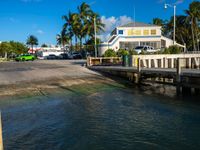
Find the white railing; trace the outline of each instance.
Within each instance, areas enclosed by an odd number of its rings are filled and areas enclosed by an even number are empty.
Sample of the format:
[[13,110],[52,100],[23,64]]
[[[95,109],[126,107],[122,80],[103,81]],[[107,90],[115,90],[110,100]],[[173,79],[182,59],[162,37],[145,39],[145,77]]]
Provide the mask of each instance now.
[[161,54],[163,55],[135,55],[131,56],[131,66],[136,67],[137,67],[138,59],[139,58],[141,62],[141,67],[148,68],[176,68],[177,63],[176,61],[179,57],[181,60],[181,67],[186,68],[199,68],[200,66],[200,54],[165,54],[167,55]]
[[121,65],[122,61],[121,57],[88,57],[87,60],[87,66],[102,65]]

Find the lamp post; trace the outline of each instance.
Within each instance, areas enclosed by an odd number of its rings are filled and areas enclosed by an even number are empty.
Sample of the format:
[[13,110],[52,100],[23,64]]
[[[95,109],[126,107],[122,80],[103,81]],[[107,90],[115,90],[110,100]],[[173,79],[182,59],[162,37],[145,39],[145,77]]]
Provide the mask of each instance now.
[[174,26],[173,39],[173,43],[175,46],[175,42],[176,28],[176,5],[175,4],[173,5],[169,4],[165,4],[164,7],[166,9],[169,7],[173,7],[174,9]]
[[95,57],[97,57],[97,50],[96,43],[97,45],[96,36],[96,18],[94,16],[94,28],[95,40]]

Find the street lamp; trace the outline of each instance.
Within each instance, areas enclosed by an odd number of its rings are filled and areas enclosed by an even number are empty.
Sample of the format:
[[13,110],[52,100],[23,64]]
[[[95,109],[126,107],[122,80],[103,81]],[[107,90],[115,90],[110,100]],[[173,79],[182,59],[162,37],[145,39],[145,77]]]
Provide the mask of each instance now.
[[173,39],[173,43],[175,46],[175,36],[176,32],[175,34],[176,30],[175,32],[176,28],[176,5],[175,4],[173,5],[169,4],[165,4],[164,7],[166,9],[169,7],[173,7],[174,9],[174,26]]

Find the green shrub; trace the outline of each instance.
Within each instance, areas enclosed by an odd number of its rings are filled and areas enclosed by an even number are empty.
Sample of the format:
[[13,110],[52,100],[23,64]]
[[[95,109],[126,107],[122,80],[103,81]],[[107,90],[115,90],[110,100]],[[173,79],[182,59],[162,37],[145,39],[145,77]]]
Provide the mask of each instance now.
[[103,56],[106,57],[116,57],[117,56],[116,52],[112,49],[107,49],[109,50],[106,50]]
[[129,55],[138,55],[138,54],[134,49],[129,51]]
[[165,49],[163,53],[166,54],[180,54],[181,52],[181,48],[175,45],[171,46],[170,47]]
[[117,52],[118,57],[120,57],[124,55],[129,55],[129,51],[128,51],[124,49],[119,49]]

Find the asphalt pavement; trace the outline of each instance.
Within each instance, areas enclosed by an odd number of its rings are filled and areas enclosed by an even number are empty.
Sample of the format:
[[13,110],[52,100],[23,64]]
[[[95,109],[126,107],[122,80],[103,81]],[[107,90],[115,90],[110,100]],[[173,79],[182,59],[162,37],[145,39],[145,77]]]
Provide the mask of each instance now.
[[37,61],[16,62],[4,62],[0,63],[0,85],[18,84],[22,84],[27,81],[31,82],[38,81],[43,81],[59,79],[68,78],[88,78],[92,76],[99,75],[99,74],[88,69],[83,66],[86,62],[86,60],[35,60]]

